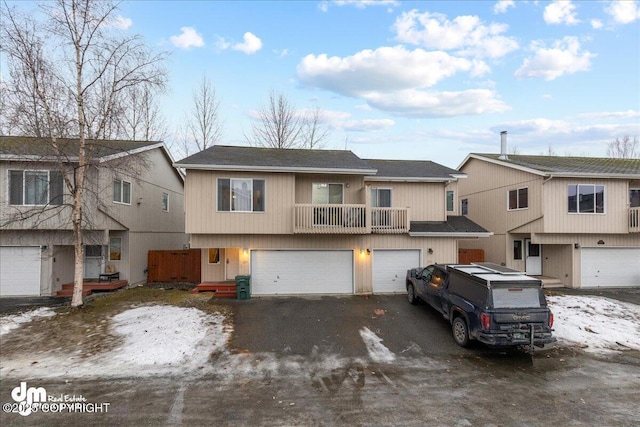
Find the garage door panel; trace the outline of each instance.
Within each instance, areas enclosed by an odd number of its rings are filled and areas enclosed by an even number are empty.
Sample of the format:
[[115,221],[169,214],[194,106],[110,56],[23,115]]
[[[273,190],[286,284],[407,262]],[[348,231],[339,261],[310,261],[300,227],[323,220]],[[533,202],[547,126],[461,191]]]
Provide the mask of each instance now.
[[591,287],[635,287],[640,286],[640,248],[582,248],[581,253],[581,286],[586,288]]
[[406,292],[405,284],[406,272],[408,269],[417,267],[421,265],[420,258],[420,250],[373,250],[373,293],[401,293]]
[[328,294],[353,294],[353,251],[334,251],[252,250],[251,255],[251,293],[255,295]]
[[40,296],[41,257],[41,251],[39,247],[0,247],[0,296]]

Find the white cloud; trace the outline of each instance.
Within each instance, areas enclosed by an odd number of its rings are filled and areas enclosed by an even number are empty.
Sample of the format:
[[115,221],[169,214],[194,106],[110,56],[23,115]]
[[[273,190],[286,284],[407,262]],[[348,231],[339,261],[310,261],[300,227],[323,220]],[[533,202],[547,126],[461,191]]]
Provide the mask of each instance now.
[[595,119],[623,118],[633,119],[636,118],[640,118],[640,111],[630,110],[625,111],[611,112],[604,112],[584,113],[577,116],[579,118],[590,119],[588,120]]
[[513,0],[499,0],[494,6],[494,13],[497,14],[506,13],[509,7],[515,7],[515,1]]
[[603,24],[601,20],[597,19],[593,19],[592,18],[591,23],[592,28],[597,29],[601,29],[603,26]]
[[479,115],[506,111],[510,109],[508,105],[498,98],[495,92],[487,89],[473,89],[462,91],[432,91],[409,89],[388,94],[379,92],[366,94],[364,98],[375,108],[398,115],[413,117],[449,117],[465,115]]
[[508,25],[504,24],[493,23],[486,25],[476,16],[459,16],[450,21],[444,14],[426,12],[422,14],[416,10],[404,13],[396,19],[393,27],[397,34],[396,39],[405,43],[409,43],[431,49],[456,50],[465,55],[473,55],[494,58],[501,57],[518,48],[518,44],[515,39],[501,35],[508,30]]
[[640,19],[640,8],[637,1],[625,0],[618,0],[616,1],[611,1],[609,5],[605,10],[613,19],[616,23],[623,24],[627,24],[639,19]]
[[580,22],[578,19],[575,11],[576,7],[570,0],[554,0],[551,4],[547,5],[544,10],[544,19],[547,24],[559,24],[574,25]]
[[258,51],[262,48],[262,41],[256,36],[250,32],[246,32],[243,37],[243,43],[238,43],[232,46],[232,50],[237,50],[249,55],[254,53]]
[[131,27],[133,23],[131,19],[130,18],[126,18],[120,15],[116,15],[110,22],[110,26],[116,28],[120,29],[125,30]]
[[515,73],[516,78],[532,78],[541,77],[548,81],[553,80],[566,74],[571,74],[582,71],[588,71],[591,65],[591,61],[596,55],[586,51],[581,51],[581,47],[579,42],[576,37],[565,36],[562,40],[555,41],[552,47],[547,48],[542,41],[532,41],[531,48],[534,52],[534,56],[526,59],[521,66]]
[[275,49],[274,48],[273,53],[282,58],[283,57],[287,56],[289,53],[288,49],[284,48],[286,49],[279,50]]
[[177,36],[171,36],[170,40],[174,46],[184,49],[188,49],[192,47],[201,47],[205,45],[204,41],[201,35],[192,27],[181,27],[181,34]]
[[371,91],[388,91],[418,87],[431,87],[443,79],[454,75],[459,72],[470,72],[480,76],[489,68],[481,61],[472,61],[451,56],[445,52],[434,51],[430,52],[420,49],[410,51],[401,46],[383,47],[374,50],[364,50],[347,57],[329,57],[325,54],[317,55],[309,54],[297,65],[297,73],[300,81],[304,84],[329,90],[346,95],[355,96]]
[[382,130],[386,129],[395,125],[395,121],[390,119],[364,119],[362,120],[349,120],[341,123],[340,128],[345,131],[366,132]]

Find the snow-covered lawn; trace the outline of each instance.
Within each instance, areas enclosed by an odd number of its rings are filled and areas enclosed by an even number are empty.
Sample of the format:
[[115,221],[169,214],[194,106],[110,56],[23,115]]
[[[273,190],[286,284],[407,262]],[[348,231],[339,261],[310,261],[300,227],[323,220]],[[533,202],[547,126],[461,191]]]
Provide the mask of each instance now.
[[[75,352],[45,351],[28,354],[24,357],[4,359],[0,365],[0,376],[15,375],[47,377],[65,375],[73,377],[98,376],[102,377],[192,374],[214,370],[229,373],[255,369],[258,363],[273,365],[272,369],[277,370],[276,356],[263,355],[253,359],[247,354],[231,354],[226,350],[231,331],[222,314],[210,314],[196,308],[187,308],[168,305],[154,305],[129,309],[112,317],[109,333],[117,338],[114,347],[92,355],[82,355],[82,350]],[[640,350],[640,306],[600,297],[580,296],[552,296],[547,299],[555,317],[554,327],[559,346],[578,346],[586,351],[602,353],[632,349]],[[373,362],[399,364],[401,359],[384,345],[383,340],[365,326],[359,332]],[[0,318],[0,335],[6,334],[34,319],[55,314],[53,309],[42,309]],[[220,355],[220,366],[213,366],[209,358]],[[292,359],[290,363],[309,363],[302,360],[297,361]]]
[[629,349],[640,350],[640,306],[601,297],[583,296],[551,296],[547,298],[550,308],[555,315],[554,334],[558,339],[558,344],[575,344],[590,352],[604,352]]

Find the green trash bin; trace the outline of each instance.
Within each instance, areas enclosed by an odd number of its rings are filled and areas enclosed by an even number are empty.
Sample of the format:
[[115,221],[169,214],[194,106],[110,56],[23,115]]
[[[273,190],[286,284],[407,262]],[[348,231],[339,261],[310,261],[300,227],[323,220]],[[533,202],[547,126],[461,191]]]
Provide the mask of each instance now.
[[250,275],[239,275],[235,277],[235,279],[237,296],[237,300],[246,300],[250,299]]

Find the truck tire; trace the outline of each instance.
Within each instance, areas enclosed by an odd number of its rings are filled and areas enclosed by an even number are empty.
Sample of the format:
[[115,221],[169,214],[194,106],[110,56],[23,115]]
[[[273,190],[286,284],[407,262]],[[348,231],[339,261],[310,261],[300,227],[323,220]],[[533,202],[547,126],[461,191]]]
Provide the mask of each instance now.
[[417,304],[418,300],[415,294],[415,290],[413,286],[414,285],[410,283],[408,284],[407,285],[407,297],[408,301],[412,304]]
[[454,340],[459,346],[464,347],[468,347],[469,343],[469,332],[467,324],[464,318],[460,316],[453,319],[452,326],[452,333]]

